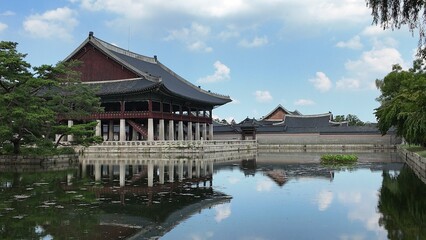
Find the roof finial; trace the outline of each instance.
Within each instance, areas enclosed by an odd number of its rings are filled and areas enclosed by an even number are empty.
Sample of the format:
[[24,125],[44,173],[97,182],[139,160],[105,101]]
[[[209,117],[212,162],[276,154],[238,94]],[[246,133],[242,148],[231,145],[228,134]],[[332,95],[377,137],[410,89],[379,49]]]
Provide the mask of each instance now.
[[89,38],[92,38],[94,34],[93,31],[90,31],[89,34]]

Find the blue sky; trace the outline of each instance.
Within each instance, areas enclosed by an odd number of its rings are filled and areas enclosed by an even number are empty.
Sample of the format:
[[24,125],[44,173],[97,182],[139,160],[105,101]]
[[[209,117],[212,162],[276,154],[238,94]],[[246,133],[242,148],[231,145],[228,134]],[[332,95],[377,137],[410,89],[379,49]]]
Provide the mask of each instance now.
[[391,66],[397,63],[406,68],[411,67],[418,41],[417,33],[412,34],[406,29],[383,31],[380,27],[372,26],[372,18],[364,0],[218,0],[214,1],[192,0],[45,0],[41,1],[25,0],[0,0],[0,40],[19,42],[18,51],[29,54],[26,59],[33,67],[43,64],[54,64],[62,60],[87,38],[89,31],[93,31],[96,37],[142,55],[151,56],[157,55],[161,62],[189,81],[207,90],[230,96],[233,102],[217,108],[213,112],[215,118],[240,121],[248,116],[258,118],[267,114],[279,104],[292,111],[296,109],[303,114],[317,114],[331,111],[335,115],[355,114],[363,121],[375,122],[374,109],[380,105],[374,99],[381,94],[374,86],[375,79],[382,78],[391,70]]

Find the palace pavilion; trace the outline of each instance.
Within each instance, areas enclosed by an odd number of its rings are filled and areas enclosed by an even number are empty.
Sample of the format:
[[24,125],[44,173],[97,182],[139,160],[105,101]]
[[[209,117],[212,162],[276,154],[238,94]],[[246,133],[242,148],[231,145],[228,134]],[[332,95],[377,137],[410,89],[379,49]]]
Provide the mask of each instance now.
[[[89,119],[97,121],[96,135],[102,136],[105,141],[154,140],[208,140],[213,138],[212,109],[232,101],[230,97],[204,90],[181,77],[160,62],[156,56],[148,57],[126,50],[104,41],[94,36],[93,32],[90,32],[88,38],[63,61],[77,60],[83,63],[76,69],[81,73],[81,81],[85,84],[90,84],[97,88],[97,94],[101,100],[101,105],[105,111],[101,113],[93,113]],[[72,126],[75,120],[68,120],[68,126]]]

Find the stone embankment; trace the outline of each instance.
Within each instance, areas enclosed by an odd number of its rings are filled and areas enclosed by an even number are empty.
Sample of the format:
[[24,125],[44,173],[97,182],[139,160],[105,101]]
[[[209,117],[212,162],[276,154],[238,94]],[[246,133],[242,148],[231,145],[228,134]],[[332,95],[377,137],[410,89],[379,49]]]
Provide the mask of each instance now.
[[233,151],[254,150],[258,149],[256,140],[213,140],[205,141],[201,140],[199,141],[107,141],[82,149],[83,153],[103,153],[101,152],[116,153],[122,152],[129,153],[138,153],[142,154],[153,153],[177,153],[181,154],[192,153],[207,153]]
[[399,146],[398,147],[398,152],[401,158],[406,162],[419,178],[422,181],[426,184],[426,158],[422,157],[418,154],[414,152],[409,151]]
[[32,156],[10,155],[0,155],[0,164],[6,165],[4,164],[23,165],[46,164],[67,163],[71,163],[78,162],[78,157],[77,153],[72,155],[66,155],[44,156]]
[[328,152],[331,150],[340,150],[338,151],[345,150],[351,151],[362,150],[379,150],[392,149],[396,149],[396,145],[392,145],[370,144],[260,144],[259,142],[258,148],[259,150],[278,151],[282,150],[289,151],[293,150],[296,151],[309,151],[324,152]]

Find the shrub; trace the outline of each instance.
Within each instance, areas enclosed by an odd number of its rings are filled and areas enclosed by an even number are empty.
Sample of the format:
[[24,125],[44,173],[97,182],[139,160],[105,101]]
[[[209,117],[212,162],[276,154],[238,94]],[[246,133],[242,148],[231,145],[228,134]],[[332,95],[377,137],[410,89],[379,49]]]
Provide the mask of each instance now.
[[356,155],[350,154],[326,154],[321,156],[321,163],[324,164],[351,164],[357,162],[358,158]]

